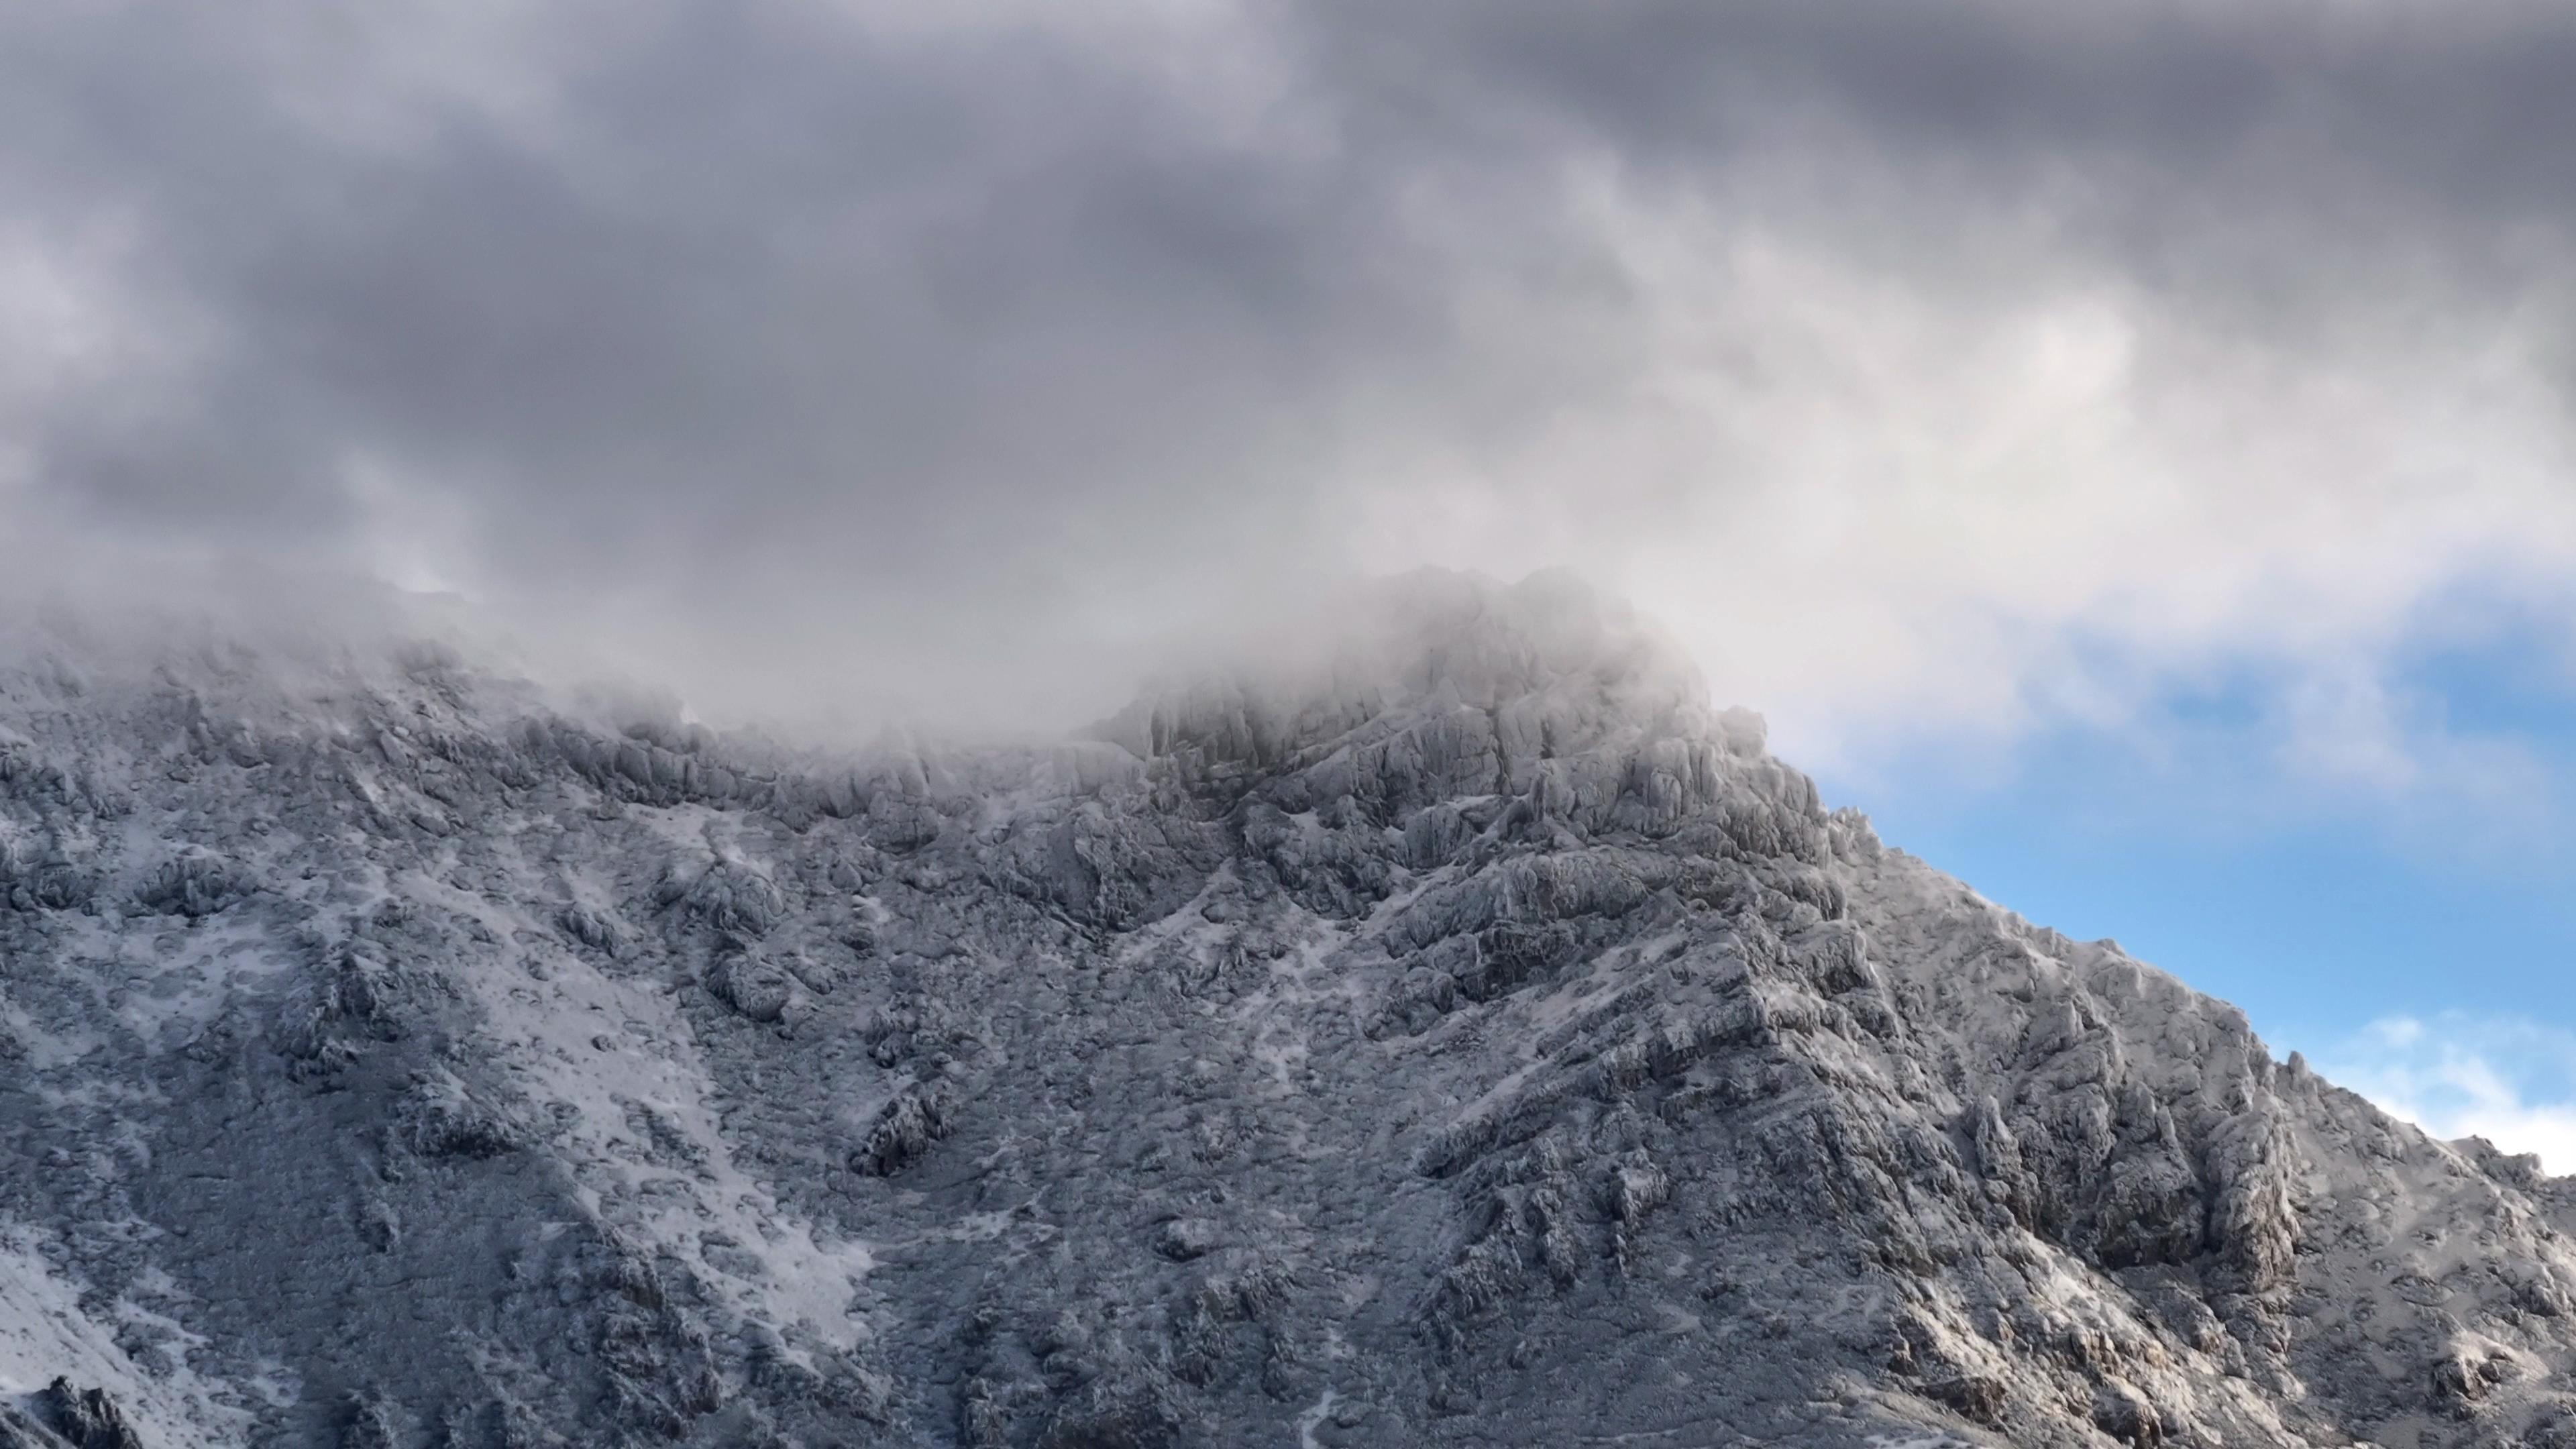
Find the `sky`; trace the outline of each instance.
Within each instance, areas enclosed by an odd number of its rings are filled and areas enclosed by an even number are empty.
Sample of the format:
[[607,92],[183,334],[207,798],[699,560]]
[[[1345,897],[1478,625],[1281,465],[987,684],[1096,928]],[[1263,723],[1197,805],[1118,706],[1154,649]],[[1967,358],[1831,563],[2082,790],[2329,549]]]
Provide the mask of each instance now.
[[2535,0],[1967,1],[1697,0],[994,0],[993,4],[650,0],[558,4],[98,1],[0,11],[0,567],[24,578],[366,580],[462,596],[542,649],[671,682],[705,714],[855,728],[893,713],[972,732],[1096,717],[1190,636],[1289,613],[1335,580],[1411,567],[1574,568],[1668,624],[1726,698],[1765,711],[1778,749],[1905,844],[2036,919],[2122,943],[2247,1008],[2270,1037],[2446,1134],[2478,1130],[2576,1171],[2576,925],[2559,899],[2576,853],[2576,506],[2569,389],[2576,376],[2576,10]]

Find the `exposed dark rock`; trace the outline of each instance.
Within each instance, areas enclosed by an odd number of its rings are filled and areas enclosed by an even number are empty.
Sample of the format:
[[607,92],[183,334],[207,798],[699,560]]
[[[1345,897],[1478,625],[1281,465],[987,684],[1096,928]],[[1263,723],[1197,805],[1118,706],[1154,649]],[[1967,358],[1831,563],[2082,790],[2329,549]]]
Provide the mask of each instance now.
[[41,1395],[41,1409],[53,1428],[72,1449],[147,1449],[144,1443],[115,1401],[99,1388],[76,1388],[66,1377],[55,1377]]

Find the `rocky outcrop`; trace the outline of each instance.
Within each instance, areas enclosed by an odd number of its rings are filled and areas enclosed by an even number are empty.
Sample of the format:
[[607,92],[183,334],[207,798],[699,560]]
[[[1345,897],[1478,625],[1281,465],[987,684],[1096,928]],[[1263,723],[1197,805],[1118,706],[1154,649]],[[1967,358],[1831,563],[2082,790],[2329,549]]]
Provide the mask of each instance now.
[[145,1449],[144,1443],[115,1401],[99,1388],[76,1388],[66,1377],[54,1378],[39,1397],[40,1411],[52,1429],[70,1449]]

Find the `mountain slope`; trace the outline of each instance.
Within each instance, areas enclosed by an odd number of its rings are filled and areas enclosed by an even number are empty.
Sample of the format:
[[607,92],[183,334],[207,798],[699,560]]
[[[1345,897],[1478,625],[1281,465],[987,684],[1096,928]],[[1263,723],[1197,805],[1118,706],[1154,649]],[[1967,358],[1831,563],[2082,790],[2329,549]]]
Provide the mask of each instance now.
[[2435,1142],[2265,1051],[2239,1014],[2102,945],[2035,928],[1894,849],[1763,751],[1758,719],[1723,711],[1654,631],[1568,583],[1418,576],[1365,599],[1342,643],[1294,669],[1165,690],[1061,749],[820,757],[654,718],[575,711],[432,649],[314,660],[221,647],[166,652],[148,669],[35,651],[0,683],[0,1388],[19,1394],[0,1442],[154,1445],[925,1444],[1012,1446],[1527,1444],[2576,1444],[2576,1206],[2527,1161]]

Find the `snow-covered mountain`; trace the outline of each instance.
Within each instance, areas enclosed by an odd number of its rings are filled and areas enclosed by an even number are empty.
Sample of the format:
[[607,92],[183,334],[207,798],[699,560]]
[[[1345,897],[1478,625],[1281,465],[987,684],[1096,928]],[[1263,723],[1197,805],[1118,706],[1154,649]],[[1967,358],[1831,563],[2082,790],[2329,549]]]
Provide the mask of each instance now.
[[2028,924],[1833,811],[1650,628],[1568,582],[1422,575],[1371,594],[1346,637],[1294,667],[1187,680],[1057,749],[817,754],[643,716],[588,713],[434,648],[318,654],[203,644],[129,657],[39,641],[0,666],[0,1445],[526,1446],[543,1445],[1341,1446],[2576,1445],[2576,1185],[2475,1144],[2436,1143],[2264,1049],[2240,1015],[2119,952]]

